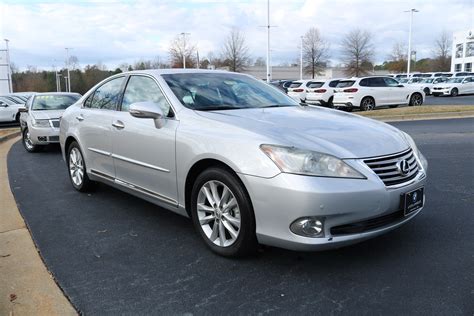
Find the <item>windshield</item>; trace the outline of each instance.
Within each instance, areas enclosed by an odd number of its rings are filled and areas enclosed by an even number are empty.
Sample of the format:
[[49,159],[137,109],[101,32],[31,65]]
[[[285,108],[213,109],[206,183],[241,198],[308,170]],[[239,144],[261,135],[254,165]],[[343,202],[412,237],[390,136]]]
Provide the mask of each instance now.
[[295,106],[299,104],[274,87],[248,76],[232,73],[180,73],[178,74],[164,74],[162,76],[175,95],[185,107],[195,110],[209,111],[212,110],[226,110],[248,108],[257,108],[287,106]]
[[462,77],[457,77],[455,78],[451,78],[446,81],[448,83],[461,83],[463,79]]
[[397,82],[402,83],[407,83],[409,80],[410,79],[402,78],[397,80],[399,81]]
[[421,81],[419,82],[424,83],[432,83],[434,79],[432,78],[428,78],[430,79],[424,79]]
[[81,97],[78,95],[37,95],[34,99],[33,103],[30,110],[62,110],[67,108],[78,100]]

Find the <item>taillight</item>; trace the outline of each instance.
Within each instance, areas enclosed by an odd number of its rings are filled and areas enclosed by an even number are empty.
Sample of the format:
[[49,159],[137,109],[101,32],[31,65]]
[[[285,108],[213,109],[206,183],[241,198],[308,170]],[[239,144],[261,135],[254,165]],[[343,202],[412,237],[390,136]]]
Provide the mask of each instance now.
[[328,90],[324,89],[317,89],[313,91],[316,93],[324,93]]
[[305,90],[303,89],[293,89],[293,92],[302,92]]
[[354,93],[358,91],[358,89],[356,88],[351,88],[347,89],[344,89],[343,92],[348,93]]

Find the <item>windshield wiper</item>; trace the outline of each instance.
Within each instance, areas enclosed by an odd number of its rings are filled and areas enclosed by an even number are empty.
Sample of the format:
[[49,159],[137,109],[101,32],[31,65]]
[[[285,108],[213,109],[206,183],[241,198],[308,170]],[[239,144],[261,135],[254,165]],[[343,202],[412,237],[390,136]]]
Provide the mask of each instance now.
[[281,107],[296,106],[292,104],[271,104],[273,105],[268,105],[260,107],[258,108],[272,108]]
[[220,106],[214,106],[212,107],[206,107],[198,108],[194,108],[194,110],[202,111],[206,111],[223,110],[228,110],[243,109],[247,107],[238,107]]

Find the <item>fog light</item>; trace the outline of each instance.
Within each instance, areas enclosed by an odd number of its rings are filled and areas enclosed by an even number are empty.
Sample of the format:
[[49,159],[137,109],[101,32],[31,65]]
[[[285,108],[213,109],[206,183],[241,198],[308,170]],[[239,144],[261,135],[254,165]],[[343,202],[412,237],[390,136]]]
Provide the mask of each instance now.
[[47,141],[47,137],[45,136],[39,136],[37,137],[39,141]]
[[319,218],[311,217],[306,217],[295,220],[290,226],[290,230],[295,234],[307,237],[324,237],[323,224],[323,220]]

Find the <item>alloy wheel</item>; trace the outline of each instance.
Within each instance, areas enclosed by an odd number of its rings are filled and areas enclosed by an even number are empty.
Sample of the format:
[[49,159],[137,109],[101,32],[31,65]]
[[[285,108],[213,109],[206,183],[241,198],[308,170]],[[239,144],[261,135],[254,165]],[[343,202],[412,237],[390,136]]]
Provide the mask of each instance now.
[[375,104],[373,100],[370,98],[365,98],[362,103],[363,107],[364,110],[369,111],[373,110],[375,108]]
[[241,216],[239,206],[236,198],[231,190],[226,185],[219,181],[211,180],[204,184],[199,191],[197,202],[197,216],[202,230],[209,240],[218,246],[223,247],[231,246],[237,239],[240,233],[241,221]]
[[415,106],[420,106],[422,103],[422,97],[420,95],[416,94],[412,97],[413,99],[412,104]]
[[24,143],[28,150],[33,150],[34,148],[34,144],[32,143],[30,134],[29,130],[26,130],[24,134]]
[[79,150],[79,149],[75,147],[71,149],[69,156],[69,169],[72,181],[76,186],[80,186],[82,184],[84,176],[84,165],[82,155]]

